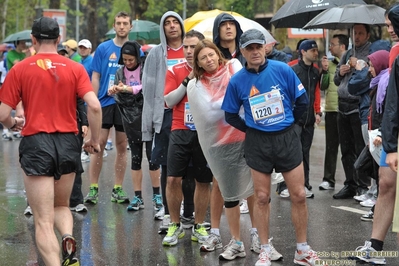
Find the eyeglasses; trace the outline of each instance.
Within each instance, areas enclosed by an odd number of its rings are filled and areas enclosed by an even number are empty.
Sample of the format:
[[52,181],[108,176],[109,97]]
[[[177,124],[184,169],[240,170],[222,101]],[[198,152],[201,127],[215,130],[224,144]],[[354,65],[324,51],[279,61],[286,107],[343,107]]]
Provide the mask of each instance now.
[[339,44],[335,44],[331,43],[330,42],[329,47],[333,47],[341,45]]

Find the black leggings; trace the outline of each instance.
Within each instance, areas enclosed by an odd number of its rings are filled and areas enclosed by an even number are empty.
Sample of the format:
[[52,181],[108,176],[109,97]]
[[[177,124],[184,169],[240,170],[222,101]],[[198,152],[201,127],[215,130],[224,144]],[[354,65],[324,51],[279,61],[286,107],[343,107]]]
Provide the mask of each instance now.
[[152,171],[158,170],[161,166],[151,163],[151,155],[152,143],[151,141],[143,142],[130,142],[129,140],[129,144],[131,151],[131,170],[140,170],[141,168],[142,160],[143,148],[143,144],[145,144],[146,150],[146,154],[149,164],[149,170]]

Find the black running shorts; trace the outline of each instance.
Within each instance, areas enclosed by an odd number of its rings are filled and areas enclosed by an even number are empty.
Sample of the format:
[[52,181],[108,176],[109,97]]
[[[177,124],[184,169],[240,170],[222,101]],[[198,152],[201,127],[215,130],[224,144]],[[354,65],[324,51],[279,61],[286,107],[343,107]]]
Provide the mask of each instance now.
[[60,179],[61,175],[69,174],[77,171],[80,158],[81,148],[79,141],[76,135],[72,133],[55,133],[51,134],[45,133],[40,133],[33,135],[24,137],[21,141],[19,148],[19,154],[21,166],[27,176],[53,176],[56,180]]
[[192,165],[193,169],[189,172],[193,173],[192,177],[194,177],[198,182],[203,183],[208,183],[212,182],[213,175],[210,169],[207,164],[207,162],[201,148],[198,138],[197,132],[189,130],[175,130],[171,132],[169,142],[167,168],[168,176],[182,177],[182,176],[186,175],[188,167]]
[[302,149],[299,132],[295,128],[299,126],[295,124],[294,125],[284,130],[277,132],[264,132],[249,127],[246,132],[245,145],[244,152],[247,164],[251,168],[257,171],[271,174],[274,168],[276,172],[285,172],[295,169],[302,161]]
[[123,132],[124,132],[122,117],[119,109],[115,103],[111,105],[104,107],[102,107],[102,128],[105,129],[109,129],[113,126],[114,126],[116,131]]

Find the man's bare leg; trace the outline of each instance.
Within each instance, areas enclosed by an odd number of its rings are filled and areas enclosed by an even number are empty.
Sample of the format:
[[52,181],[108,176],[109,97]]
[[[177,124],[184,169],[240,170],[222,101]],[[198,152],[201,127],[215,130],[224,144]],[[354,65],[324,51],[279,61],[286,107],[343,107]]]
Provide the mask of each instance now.
[[195,222],[196,224],[204,222],[207,209],[209,204],[210,194],[210,183],[201,183],[196,181],[196,185],[194,195],[194,202],[195,218]]
[[396,176],[397,174],[388,167],[379,167],[379,192],[376,203],[374,211],[373,223],[373,227],[371,237],[373,239],[384,241],[388,231],[393,219],[394,208],[396,191]]
[[24,183],[28,200],[34,216],[36,245],[40,253],[43,260],[46,265],[60,265],[60,247],[54,231],[54,178],[46,176],[28,176],[24,175]]
[[307,230],[308,214],[306,202],[306,197],[304,187],[304,174],[303,165],[302,163],[292,170],[287,172],[282,173],[284,177],[288,189],[290,194],[291,204],[291,210],[292,220],[295,230],[297,243],[302,243],[306,242],[307,236]]
[[271,174],[264,173],[251,169],[251,173],[254,185],[254,204],[253,208],[255,224],[257,225],[258,232],[261,245],[268,244],[269,230],[269,215],[270,217],[269,208],[270,191],[271,183]]
[[109,129],[101,129],[100,136],[100,145],[101,149],[102,150],[97,153],[93,154],[90,155],[90,166],[89,170],[90,182],[92,184],[98,184],[100,173],[102,168],[103,160],[103,154],[109,131]]
[[178,177],[168,176],[167,180],[166,193],[166,194],[168,205],[171,221],[173,223],[180,223],[180,209],[183,197],[182,188],[182,177]]

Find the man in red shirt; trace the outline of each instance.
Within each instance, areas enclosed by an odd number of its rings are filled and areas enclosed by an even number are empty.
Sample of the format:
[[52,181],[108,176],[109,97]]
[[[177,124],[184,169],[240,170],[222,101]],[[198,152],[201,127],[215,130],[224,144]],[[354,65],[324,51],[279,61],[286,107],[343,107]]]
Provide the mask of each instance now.
[[[62,237],[62,245],[63,265],[79,265],[79,260],[75,257],[76,247],[76,240],[72,237],[73,227],[73,220],[69,206],[69,200],[78,164],[78,160],[81,148],[77,136],[78,132],[76,116],[76,94],[86,102],[88,110],[88,118],[91,130],[91,139],[84,144],[84,148],[91,153],[100,151],[99,136],[101,124],[101,109],[99,101],[94,93],[88,76],[83,66],[57,54],[57,45],[60,39],[58,22],[45,16],[34,21],[32,29],[32,42],[37,54],[24,60],[13,67],[4,83],[0,92],[0,122],[5,126],[15,131],[21,129],[24,137],[21,141],[19,149],[21,166],[24,171],[24,182],[28,200],[34,214],[36,243],[45,265],[60,265],[60,247],[53,227],[57,229]],[[23,102],[25,119],[21,117],[12,118],[10,114],[21,100]]]
[[187,61],[174,66],[167,71],[165,83],[165,101],[168,107],[173,109],[172,125],[169,142],[167,167],[168,173],[166,194],[171,220],[167,234],[163,240],[163,245],[173,246],[177,244],[179,238],[183,237],[185,233],[179,217],[180,208],[183,196],[182,191],[182,178],[186,173],[191,161],[194,168],[196,181],[194,197],[195,219],[195,224],[192,230],[191,240],[203,243],[208,237],[204,224],[204,221],[209,201],[210,193],[210,183],[213,177],[201,148],[191,113],[186,92],[187,84],[194,76],[192,69],[194,62],[194,50],[197,43],[204,38],[203,34],[196,31],[189,31],[185,36],[183,43],[183,49],[185,57]]

